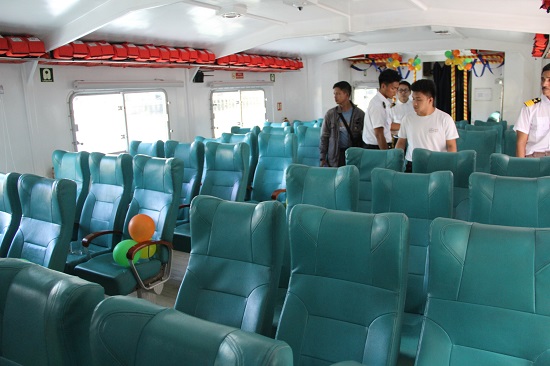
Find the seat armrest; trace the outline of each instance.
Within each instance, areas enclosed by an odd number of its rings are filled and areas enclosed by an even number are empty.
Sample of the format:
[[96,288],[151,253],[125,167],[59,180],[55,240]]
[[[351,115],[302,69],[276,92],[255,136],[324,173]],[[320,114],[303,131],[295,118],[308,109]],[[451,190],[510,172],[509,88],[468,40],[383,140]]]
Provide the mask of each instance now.
[[189,208],[190,206],[190,204],[188,203],[186,204],[182,204],[178,206],[178,209]]
[[276,190],[272,193],[271,198],[273,200],[277,200],[279,195],[282,193],[286,192],[286,189],[278,189]]
[[85,237],[82,240],[82,246],[87,248],[92,241],[98,237],[103,235],[112,234],[118,234],[122,235],[121,231],[116,230],[114,231],[104,231],[96,232],[89,234]]
[[[136,244],[129,249],[126,255],[129,262],[130,267],[138,285],[143,289],[148,290],[153,290],[158,287],[162,291],[162,285],[170,279],[171,273],[171,267],[173,250],[173,246],[171,242],[160,240],[147,240]],[[167,247],[169,256],[167,263],[161,267],[161,272],[156,276],[147,280],[147,285],[139,274],[133,260],[137,252],[142,249],[153,245],[161,245]],[[156,293],[160,295],[160,292]]]

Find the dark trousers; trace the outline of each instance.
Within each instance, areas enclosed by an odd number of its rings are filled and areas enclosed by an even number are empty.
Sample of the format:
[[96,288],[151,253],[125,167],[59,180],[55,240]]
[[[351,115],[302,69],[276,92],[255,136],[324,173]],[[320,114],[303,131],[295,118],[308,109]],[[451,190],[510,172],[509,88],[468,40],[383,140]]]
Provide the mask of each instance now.
[[348,149],[346,148],[340,148],[339,151],[338,167],[344,166],[346,165],[345,156],[345,151]]
[[[378,150],[380,149],[378,145],[366,144],[364,144],[364,148],[369,149],[373,149]],[[388,143],[388,149],[391,149],[392,148],[392,144],[390,143]]]
[[412,162],[407,160],[406,159],[405,169],[405,173],[412,173]]

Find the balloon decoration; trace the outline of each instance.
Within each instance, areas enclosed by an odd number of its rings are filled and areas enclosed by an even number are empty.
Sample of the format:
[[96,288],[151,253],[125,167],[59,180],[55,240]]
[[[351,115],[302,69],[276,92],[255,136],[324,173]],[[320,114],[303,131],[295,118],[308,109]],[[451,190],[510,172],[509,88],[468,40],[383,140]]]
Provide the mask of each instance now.
[[457,66],[458,70],[462,71],[464,70],[468,71],[472,69],[474,60],[474,58],[467,56],[461,55],[459,50],[449,50],[445,52],[446,61],[445,59],[445,65],[450,66]]
[[550,13],[550,0],[542,0],[542,4],[540,8],[541,9],[547,10],[545,11],[548,13]]
[[401,55],[397,54],[399,53],[394,53],[389,57],[387,59],[386,64],[386,68],[394,69],[395,70],[401,65],[402,59]]
[[[136,241],[131,239],[127,239],[120,242],[116,245],[113,251],[113,258],[116,263],[124,267],[129,267],[129,262],[126,256],[129,249],[137,243]],[[140,250],[134,257],[133,262],[136,263],[140,258]]]
[[[141,242],[151,240],[153,235],[155,231],[155,223],[152,218],[147,215],[143,214],[136,214],[130,221],[128,226],[128,230],[131,238],[137,242]],[[156,245],[152,245],[140,250],[140,258],[148,258],[152,256],[156,251]]]
[[409,71],[420,71],[422,67],[420,58],[417,57],[419,56],[415,56],[415,58],[409,58],[408,61],[407,66]]

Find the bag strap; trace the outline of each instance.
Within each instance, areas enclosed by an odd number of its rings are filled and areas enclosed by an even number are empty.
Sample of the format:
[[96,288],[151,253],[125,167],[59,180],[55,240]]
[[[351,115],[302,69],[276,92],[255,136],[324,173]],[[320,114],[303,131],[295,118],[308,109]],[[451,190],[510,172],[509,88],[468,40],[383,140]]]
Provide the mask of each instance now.
[[[352,138],[352,134],[350,128],[348,124],[343,116],[344,115],[340,112],[338,112],[339,118],[340,119],[341,119],[344,124],[345,127],[349,135],[350,140]],[[353,109],[352,111],[352,117],[353,115]]]

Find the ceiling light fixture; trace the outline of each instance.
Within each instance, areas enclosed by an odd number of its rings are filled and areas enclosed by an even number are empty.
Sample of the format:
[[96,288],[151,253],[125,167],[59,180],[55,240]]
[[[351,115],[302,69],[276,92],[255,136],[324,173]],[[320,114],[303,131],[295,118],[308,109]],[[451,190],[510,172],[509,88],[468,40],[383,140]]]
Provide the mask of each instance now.
[[224,18],[229,19],[239,18],[240,17],[246,14],[247,9],[246,5],[239,4],[235,4],[235,5],[228,7],[224,7],[219,10],[218,10],[217,14]]
[[308,4],[308,1],[289,0],[283,0],[283,3],[287,5],[290,5],[296,8],[301,11],[302,10],[304,6]]
[[330,35],[326,35],[324,38],[328,41],[335,43],[341,43],[345,42],[349,40],[349,38],[347,35],[343,34],[332,34]]

